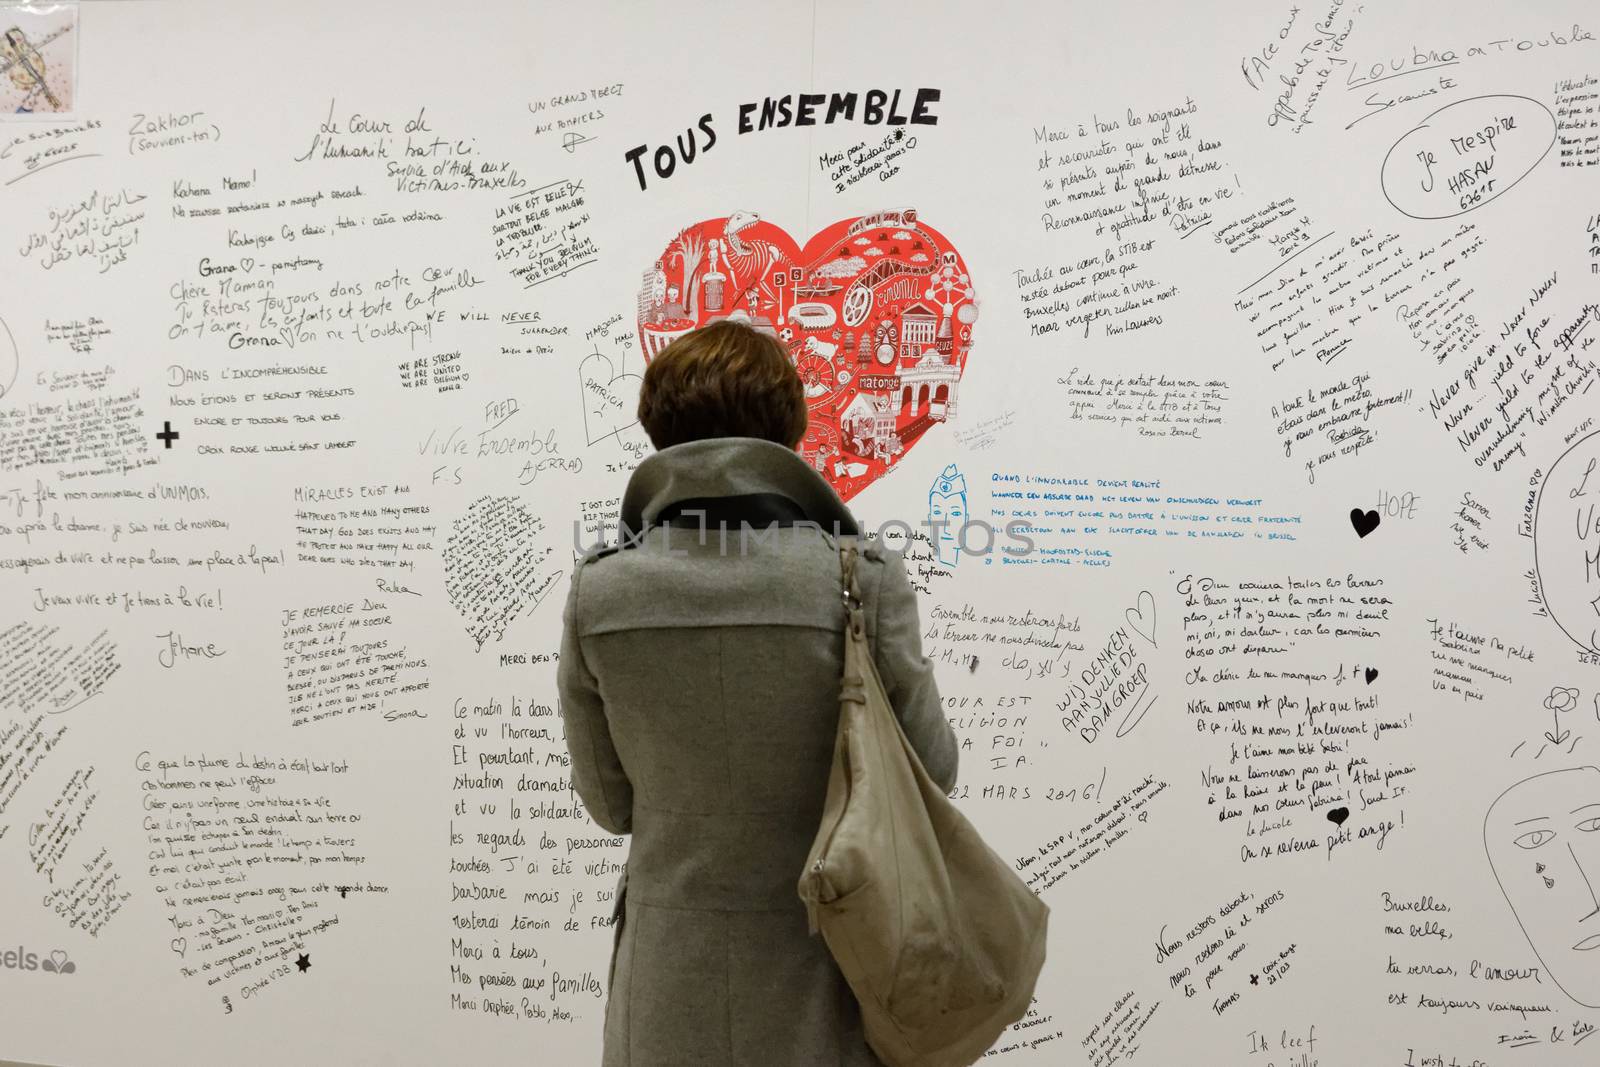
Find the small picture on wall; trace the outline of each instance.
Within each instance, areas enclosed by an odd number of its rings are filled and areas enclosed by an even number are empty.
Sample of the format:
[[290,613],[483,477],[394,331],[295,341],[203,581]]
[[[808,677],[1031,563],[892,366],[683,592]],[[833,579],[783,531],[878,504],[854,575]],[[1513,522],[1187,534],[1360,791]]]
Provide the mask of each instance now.
[[54,116],[71,114],[76,107],[78,4],[55,3],[51,4],[0,4],[0,119],[37,115]]

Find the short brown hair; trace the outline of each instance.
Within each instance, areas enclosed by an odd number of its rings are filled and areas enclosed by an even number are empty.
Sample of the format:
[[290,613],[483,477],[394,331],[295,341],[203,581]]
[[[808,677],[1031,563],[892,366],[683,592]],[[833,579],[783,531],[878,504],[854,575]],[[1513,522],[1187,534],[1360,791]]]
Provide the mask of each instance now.
[[734,436],[755,437],[794,447],[805,434],[808,418],[803,385],[784,345],[776,338],[737,320],[723,319],[671,340],[648,364],[641,385],[637,417],[657,450],[697,439]]

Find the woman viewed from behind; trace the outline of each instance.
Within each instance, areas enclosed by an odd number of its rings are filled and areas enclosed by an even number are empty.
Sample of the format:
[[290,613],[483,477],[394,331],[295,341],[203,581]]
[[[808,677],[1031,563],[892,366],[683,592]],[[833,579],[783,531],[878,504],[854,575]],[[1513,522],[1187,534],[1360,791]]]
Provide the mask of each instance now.
[[[853,995],[822,939],[811,935],[796,885],[821,818],[838,722],[845,619],[835,537],[859,537],[859,526],[833,489],[797,452],[808,421],[801,381],[780,342],[735,320],[723,320],[674,340],[649,363],[640,391],[639,419],[657,450],[634,470],[621,503],[619,544],[589,550],[574,573],[565,610],[558,682],[574,787],[592,819],[608,832],[633,836],[617,905],[604,1028],[604,1067],[746,1067],[876,1067]],[[901,555],[867,541],[857,570],[874,660],[903,729],[934,782],[949,792],[956,780],[958,743],[942,711],[931,662],[923,656],[915,596]]]

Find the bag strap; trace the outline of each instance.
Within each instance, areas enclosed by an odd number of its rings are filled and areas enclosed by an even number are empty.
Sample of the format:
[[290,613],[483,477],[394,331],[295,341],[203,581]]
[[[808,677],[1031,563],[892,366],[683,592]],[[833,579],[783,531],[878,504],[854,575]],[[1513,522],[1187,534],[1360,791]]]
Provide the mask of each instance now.
[[861,551],[853,541],[838,546],[838,567],[846,611],[850,611],[851,622],[862,619],[861,606],[861,585],[856,579],[856,563],[861,557]]
[[839,546],[842,594],[852,628],[860,627],[860,632],[865,636],[863,607],[857,575],[857,565],[859,558],[859,549],[853,541]]
[[[870,649],[867,639],[864,614],[857,577],[858,546],[852,541],[838,546],[841,566],[841,587],[842,597],[847,613],[845,643],[860,641],[864,649]],[[841,703],[866,704],[866,682],[858,666],[860,661],[847,650],[843,674],[841,680]]]

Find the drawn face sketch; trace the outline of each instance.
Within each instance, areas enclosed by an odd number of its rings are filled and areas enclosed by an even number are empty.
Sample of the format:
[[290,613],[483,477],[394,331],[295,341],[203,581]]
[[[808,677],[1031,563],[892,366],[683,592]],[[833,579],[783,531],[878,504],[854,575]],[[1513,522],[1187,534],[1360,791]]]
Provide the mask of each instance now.
[[1508,788],[1491,806],[1483,823],[1486,850],[1497,881],[1546,973],[1573,1001],[1588,1007],[1600,1007],[1600,768],[1585,766],[1535,775]]
[[965,477],[953,464],[948,464],[930,487],[929,504],[929,530],[934,539],[933,547],[936,556],[942,563],[951,564],[957,563],[961,548],[961,530],[967,520]]

